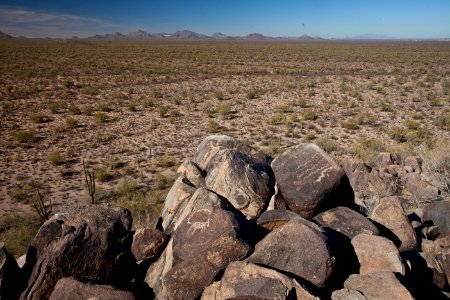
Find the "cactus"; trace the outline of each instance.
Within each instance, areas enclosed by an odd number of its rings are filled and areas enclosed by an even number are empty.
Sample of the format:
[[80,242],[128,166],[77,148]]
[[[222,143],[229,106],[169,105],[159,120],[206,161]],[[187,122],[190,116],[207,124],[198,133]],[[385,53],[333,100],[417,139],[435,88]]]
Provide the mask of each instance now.
[[37,193],[38,197],[36,201],[33,205],[38,214],[43,221],[44,221],[48,220],[51,213],[52,205],[51,199],[49,207],[45,206],[45,204],[41,194],[39,190],[37,190]]
[[87,187],[88,193],[91,198],[91,203],[94,204],[96,203],[95,200],[94,196],[95,192],[95,177],[93,172],[89,172],[86,168],[84,160],[83,161],[83,166],[85,178],[85,182]]

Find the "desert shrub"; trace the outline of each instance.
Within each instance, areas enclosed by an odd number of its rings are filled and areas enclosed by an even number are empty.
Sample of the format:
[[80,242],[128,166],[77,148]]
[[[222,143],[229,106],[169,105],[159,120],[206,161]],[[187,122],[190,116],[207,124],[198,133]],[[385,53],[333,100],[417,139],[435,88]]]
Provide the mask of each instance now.
[[82,109],[83,113],[83,114],[88,115],[90,115],[96,111],[95,107],[93,105],[87,104],[88,105],[84,105]]
[[225,100],[225,96],[222,90],[216,90],[214,93],[214,97],[218,100]]
[[16,140],[21,143],[31,143],[36,141],[37,139],[36,135],[35,137],[35,132],[32,130],[22,130],[20,131],[16,131],[13,135]]
[[108,112],[112,111],[112,108],[109,103],[105,102],[102,102],[97,104],[96,109],[97,111]]
[[422,166],[424,170],[430,173],[437,175],[441,182],[442,187],[450,194],[450,178],[448,175],[450,172],[450,139],[443,139],[438,141],[433,145],[421,145],[416,148],[417,154],[422,158],[423,162]]
[[382,102],[381,105],[381,111],[386,112],[393,112],[394,110],[394,109],[391,104],[384,102]]
[[131,103],[128,103],[127,107],[130,112],[134,112],[137,111],[137,108],[135,103],[133,102],[129,102]]
[[257,92],[255,90],[251,89],[250,91],[249,89],[246,93],[246,98],[250,100],[253,99],[257,98]]
[[175,165],[175,163],[172,158],[164,156],[159,156],[157,157],[156,158],[156,165],[159,167],[171,167]]
[[314,143],[320,147],[325,151],[328,153],[330,153],[338,151],[340,148],[338,142],[332,139],[327,135],[322,135],[315,140]]
[[386,148],[383,142],[375,138],[369,138],[365,137],[360,139],[357,143],[353,145],[352,150],[352,152],[356,154],[358,157],[364,161],[374,161],[377,157],[380,152],[382,152],[386,151]]
[[268,122],[269,124],[274,125],[280,125],[284,123],[285,119],[285,117],[281,114],[277,114],[273,116],[268,120]]
[[30,194],[34,191],[33,187],[28,184],[24,184],[13,188],[9,190],[8,191],[8,196],[11,198],[12,202],[19,202],[27,200],[30,196]]
[[64,87],[69,89],[74,87],[75,86],[74,82],[70,80],[66,80],[63,85],[64,85]]
[[152,92],[152,96],[155,98],[163,98],[163,94],[161,90],[157,89],[154,89]]
[[416,130],[420,128],[420,123],[416,121],[412,120],[409,120],[405,122],[406,129],[407,128],[411,130]]
[[217,107],[217,111],[221,116],[224,119],[230,119],[231,117],[231,105],[228,103],[223,103]]
[[378,118],[372,114],[370,113],[365,112],[361,113],[358,113],[355,118],[357,124],[360,125],[374,125],[378,120]]
[[168,107],[163,105],[160,105],[158,108],[158,113],[161,118],[166,118],[168,113]]
[[51,121],[51,120],[52,119],[47,116],[43,114],[36,114],[31,116],[31,121],[35,123],[43,123]]
[[69,106],[68,110],[70,114],[76,115],[81,114],[81,109],[77,106],[73,104]]
[[353,130],[359,129],[358,120],[356,118],[352,118],[341,122],[341,127],[346,129]]
[[294,99],[291,103],[292,106],[296,106],[306,108],[308,105],[307,100],[303,98],[295,100]]
[[318,116],[316,112],[313,108],[308,108],[304,110],[302,114],[304,120],[315,120],[319,117]]
[[52,114],[56,114],[60,113],[61,107],[61,105],[57,102],[53,102],[49,104],[48,103],[47,108]]
[[35,215],[25,215],[11,214],[4,217],[0,220],[0,240],[3,241],[8,252],[17,257],[26,254],[28,248],[32,240],[36,234],[41,224],[39,218]]
[[208,121],[207,126],[208,132],[212,133],[216,133],[219,132],[220,127],[218,123],[215,121],[211,119],[209,120]]
[[153,180],[154,184],[154,187],[158,190],[162,190],[168,188],[172,183],[172,181],[167,177],[161,174],[157,174]]
[[56,150],[51,152],[50,152],[48,156],[48,159],[51,164],[57,166],[55,165],[60,165],[64,163],[64,158],[58,150]]
[[291,105],[286,104],[282,104],[277,107],[277,111],[280,113],[289,113],[293,112],[293,110],[291,106]]
[[101,182],[109,181],[110,180],[114,177],[112,173],[110,172],[106,166],[102,166],[95,169],[94,168],[94,173],[95,179]]
[[155,106],[155,104],[153,98],[149,97],[151,98],[147,98],[143,100],[142,101],[142,105],[147,108],[151,108]]
[[70,117],[65,120],[65,125],[66,129],[72,129],[77,127],[78,125],[78,121],[75,119]]
[[400,143],[406,142],[407,140],[407,132],[404,128],[397,126],[392,126],[394,127],[390,127],[387,132],[390,137],[391,138],[396,141]]
[[445,112],[447,113],[441,114],[435,118],[434,123],[437,126],[443,129],[449,130],[450,128],[450,112]]
[[108,121],[109,119],[108,115],[106,113],[102,112],[97,112],[99,113],[95,113],[93,117],[94,118],[94,122],[99,123],[103,123]]

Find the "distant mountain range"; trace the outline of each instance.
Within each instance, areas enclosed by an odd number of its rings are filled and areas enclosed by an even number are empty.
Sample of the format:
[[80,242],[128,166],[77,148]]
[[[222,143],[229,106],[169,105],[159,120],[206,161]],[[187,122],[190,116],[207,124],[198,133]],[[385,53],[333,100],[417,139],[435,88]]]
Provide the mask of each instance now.
[[[119,32],[91,36],[84,39],[93,40],[232,40],[255,41],[315,41],[338,40],[394,40],[398,38],[372,33],[345,38],[333,39],[326,39],[319,37],[314,37],[304,34],[297,37],[279,37],[267,36],[260,33],[253,33],[243,36],[230,36],[219,32],[208,35],[198,33],[188,30],[183,30],[172,33],[166,33],[162,32],[158,33],[150,33],[143,30],[139,30],[123,34]],[[0,40],[18,38],[16,39],[25,39],[25,37],[14,37],[0,31]],[[433,40],[449,41],[450,39],[446,38],[447,39],[435,39]],[[426,39],[409,39],[412,40],[428,40]],[[80,39],[77,37],[73,37],[73,39]]]

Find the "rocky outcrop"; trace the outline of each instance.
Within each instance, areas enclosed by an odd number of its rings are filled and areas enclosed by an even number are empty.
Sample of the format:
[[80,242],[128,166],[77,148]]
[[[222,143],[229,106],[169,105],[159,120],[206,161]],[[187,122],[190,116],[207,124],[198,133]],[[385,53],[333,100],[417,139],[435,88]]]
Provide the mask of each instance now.
[[43,240],[52,241],[46,246],[44,251],[38,252],[38,256],[26,289],[20,296],[24,299],[41,299],[49,297],[58,280],[64,277],[73,276],[86,280],[113,284],[123,281],[127,281],[132,278],[135,263],[130,250],[132,238],[131,232],[132,220],[130,212],[125,209],[108,205],[92,205],[77,209],[66,215],[53,218],[46,223],[43,228],[49,228],[48,223],[57,223],[61,228],[61,234],[58,238],[41,236],[58,230],[40,231],[35,240]]
[[318,287],[324,287],[334,268],[335,260],[330,250],[326,236],[321,232],[294,219],[286,224],[270,232],[262,241],[256,244],[254,253],[248,259],[249,262],[257,264],[293,274],[300,277]]
[[50,296],[49,300],[60,300],[83,299],[113,300],[132,300],[137,299],[133,293],[133,292],[121,290],[108,285],[101,285],[82,282],[79,281],[74,278],[70,277],[68,278],[63,278],[58,281],[53,291]]
[[403,161],[398,156],[384,153],[372,164],[342,162],[343,169],[317,146],[304,144],[289,149],[270,164],[270,157],[230,137],[213,135],[202,142],[193,160],[186,160],[178,170],[179,176],[168,193],[156,228],[133,229],[129,210],[105,204],[90,205],[55,215],[40,228],[29,249],[24,263],[19,265],[0,245],[0,290],[2,299],[15,299],[21,294],[22,299],[70,299],[74,298],[121,299],[306,299],[440,299],[450,291],[450,234],[448,230],[448,201],[432,202],[427,206],[422,205],[407,215],[408,209],[415,206],[417,197],[435,190],[420,186],[426,193],[415,192],[416,199],[406,192],[415,190],[405,180],[423,180],[421,160],[413,156]]
[[304,218],[309,219],[326,208],[335,207],[343,200],[351,201],[354,199],[348,197],[353,197],[353,194],[349,195],[345,172],[330,156],[317,146],[313,144],[301,144],[288,150],[273,160],[271,164],[275,175],[278,187],[289,209],[297,213]]

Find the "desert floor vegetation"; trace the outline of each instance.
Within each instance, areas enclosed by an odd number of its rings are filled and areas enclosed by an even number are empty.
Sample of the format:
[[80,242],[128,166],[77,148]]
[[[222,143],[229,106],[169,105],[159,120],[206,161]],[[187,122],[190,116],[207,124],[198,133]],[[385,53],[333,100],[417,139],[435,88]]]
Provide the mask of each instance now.
[[430,154],[435,144],[442,148],[442,141],[450,138],[450,44],[446,42],[272,42],[245,43],[205,42],[98,42],[78,40],[28,41],[13,40],[0,43],[0,99],[1,103],[0,142],[0,218],[13,214],[31,214],[33,210],[27,193],[18,197],[11,197],[26,186],[38,186],[46,199],[52,199],[53,210],[62,210],[86,199],[82,160],[97,177],[97,192],[104,201],[112,201],[128,207],[140,216],[141,224],[149,215],[158,215],[153,211],[149,212],[140,203],[158,204],[163,199],[179,165],[194,153],[194,149],[205,136],[216,132],[236,137],[264,151],[275,154],[292,145],[303,142],[316,142],[336,157],[357,156],[363,159],[372,159],[376,152],[393,149],[414,153],[427,150]]

